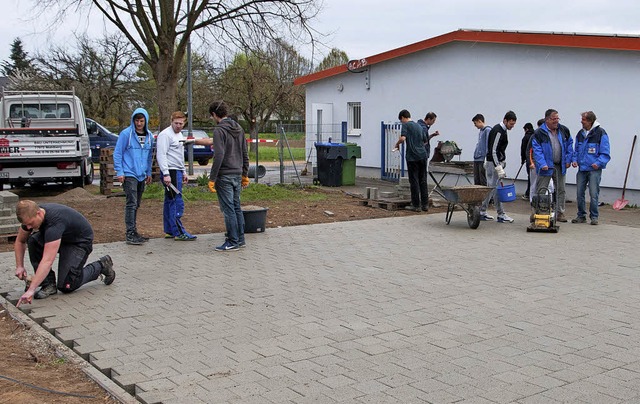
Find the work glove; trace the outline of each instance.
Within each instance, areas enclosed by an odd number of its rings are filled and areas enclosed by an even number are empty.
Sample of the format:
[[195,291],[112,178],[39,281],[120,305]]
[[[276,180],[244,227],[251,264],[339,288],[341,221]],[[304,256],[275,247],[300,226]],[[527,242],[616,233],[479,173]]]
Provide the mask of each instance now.
[[210,192],[215,193],[216,193],[215,186],[215,182],[213,181],[209,181],[208,183],[208,187],[210,191]]
[[250,181],[248,177],[246,176],[242,176],[241,183],[241,185],[243,189],[249,186]]
[[505,178],[506,176],[504,169],[501,164],[500,164],[495,167],[495,171],[498,176],[499,179]]

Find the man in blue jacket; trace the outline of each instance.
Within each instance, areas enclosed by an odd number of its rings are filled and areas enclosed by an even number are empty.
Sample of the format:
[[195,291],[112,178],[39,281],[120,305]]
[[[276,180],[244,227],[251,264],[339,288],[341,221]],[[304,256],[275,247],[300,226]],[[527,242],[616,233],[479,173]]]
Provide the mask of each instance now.
[[582,128],[577,135],[572,161],[572,166],[579,169],[576,176],[578,213],[576,218],[572,219],[572,223],[586,223],[586,212],[585,193],[588,184],[590,197],[590,206],[589,210],[591,225],[598,225],[599,210],[598,212],[600,184],[602,171],[610,160],[610,147],[608,135],[596,120],[596,114],[592,111],[588,111],[581,114],[581,120]]
[[126,244],[139,245],[145,242],[149,239],[140,235],[137,230],[136,221],[136,214],[139,207],[146,184],[150,183],[152,179],[151,175],[152,165],[153,135],[148,129],[148,112],[142,108],[138,108],[132,114],[130,126],[121,131],[114,152],[114,167],[116,174],[116,178],[122,185],[126,197],[125,210]]
[[560,120],[557,109],[548,109],[545,113],[545,123],[540,126],[534,133],[532,143],[533,154],[537,175],[536,194],[539,194],[543,188],[549,188],[549,182],[553,179],[557,197],[556,220],[560,222],[567,222],[565,215],[565,203],[566,193],[565,189],[566,175],[566,169],[571,165],[573,153],[573,140],[567,127],[560,124]]

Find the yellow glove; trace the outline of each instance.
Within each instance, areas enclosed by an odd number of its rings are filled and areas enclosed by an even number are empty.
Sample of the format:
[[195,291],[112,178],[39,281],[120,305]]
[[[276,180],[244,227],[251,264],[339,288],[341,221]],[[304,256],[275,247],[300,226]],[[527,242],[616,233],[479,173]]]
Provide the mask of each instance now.
[[246,176],[242,176],[241,184],[242,188],[245,188],[249,186],[250,181],[248,177]]
[[216,193],[215,186],[215,182],[213,181],[209,181],[208,183],[208,187],[210,191],[210,192],[215,193]]

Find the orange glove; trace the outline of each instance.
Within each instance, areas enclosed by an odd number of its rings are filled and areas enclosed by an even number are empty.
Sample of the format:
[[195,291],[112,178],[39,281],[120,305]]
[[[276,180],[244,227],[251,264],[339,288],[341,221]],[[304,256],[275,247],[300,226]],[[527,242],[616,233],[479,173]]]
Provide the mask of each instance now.
[[241,185],[243,189],[249,186],[250,181],[248,177],[246,176],[242,176]]
[[210,192],[215,193],[216,193],[215,186],[215,182],[213,181],[209,181],[208,183],[208,187],[210,191]]

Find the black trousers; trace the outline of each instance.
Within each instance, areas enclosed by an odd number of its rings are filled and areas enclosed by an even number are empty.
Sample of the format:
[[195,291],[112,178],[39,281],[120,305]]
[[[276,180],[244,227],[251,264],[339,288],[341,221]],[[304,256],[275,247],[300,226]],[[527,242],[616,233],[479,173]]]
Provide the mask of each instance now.
[[428,208],[427,170],[427,159],[415,161],[407,161],[408,174],[411,196],[411,203],[414,208]]
[[[98,260],[85,266],[86,261],[92,251],[92,247],[83,247],[75,245],[61,244],[59,249],[57,289],[65,293],[71,292],[77,289],[84,284],[98,278],[103,267]],[[34,232],[29,237],[27,242],[30,261],[35,271],[38,267],[44,252],[44,238],[40,232]],[[56,275],[51,267],[49,273],[41,285],[43,287],[56,283]]]

